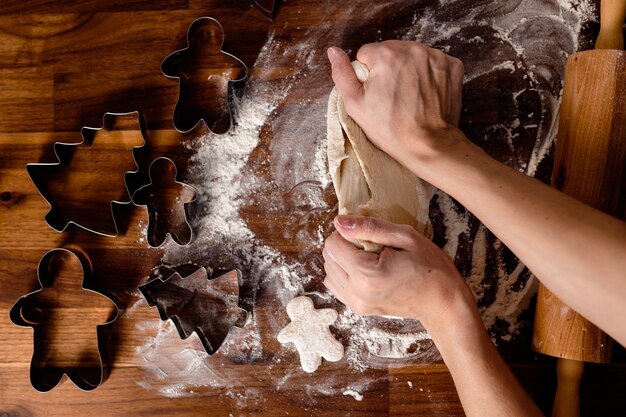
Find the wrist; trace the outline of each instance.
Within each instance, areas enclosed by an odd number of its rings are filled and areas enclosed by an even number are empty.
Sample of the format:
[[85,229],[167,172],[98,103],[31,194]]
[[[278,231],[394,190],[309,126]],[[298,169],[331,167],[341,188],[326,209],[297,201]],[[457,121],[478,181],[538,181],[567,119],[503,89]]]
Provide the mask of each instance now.
[[458,130],[450,133],[449,143],[430,147],[426,150],[407,152],[406,161],[399,161],[418,177],[458,199],[455,195],[460,187],[464,189],[468,183],[489,181],[493,179],[494,172],[502,169],[501,165],[494,160],[480,148],[471,142]]
[[448,340],[460,340],[467,336],[472,336],[485,331],[484,326],[477,307],[475,299],[471,291],[465,284],[463,290],[457,292],[452,300],[445,309],[437,314],[422,320],[422,323],[433,339],[436,344],[449,345]]
[[450,126],[446,129],[442,129],[435,132],[413,132],[406,142],[410,144],[408,151],[401,153],[402,163],[408,168],[421,178],[434,168],[440,167],[442,161],[453,160],[457,159],[461,156],[470,156],[480,149],[473,145],[458,128]]

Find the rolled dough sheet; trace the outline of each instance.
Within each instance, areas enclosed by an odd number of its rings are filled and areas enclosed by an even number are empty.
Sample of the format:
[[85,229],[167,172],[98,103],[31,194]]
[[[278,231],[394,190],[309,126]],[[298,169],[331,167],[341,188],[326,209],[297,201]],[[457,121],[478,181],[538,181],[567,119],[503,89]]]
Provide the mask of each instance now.
[[[328,138],[327,153],[330,173],[337,195],[340,214],[368,216],[380,218],[396,223],[409,225],[428,237],[432,237],[432,229],[428,217],[429,202],[434,192],[433,186],[417,177],[391,157],[372,144],[362,130],[347,113],[342,100],[334,88],[329,97],[327,117],[327,134]],[[352,65],[359,80],[365,82],[368,76],[368,68],[358,61],[353,61]],[[356,246],[370,252],[379,252],[383,246],[367,241],[352,241]]]

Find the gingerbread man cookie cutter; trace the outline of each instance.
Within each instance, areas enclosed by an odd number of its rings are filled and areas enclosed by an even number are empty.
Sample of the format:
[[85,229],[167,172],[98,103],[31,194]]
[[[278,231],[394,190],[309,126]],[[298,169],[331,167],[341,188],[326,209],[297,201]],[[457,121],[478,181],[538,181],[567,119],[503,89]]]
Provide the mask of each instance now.
[[[103,342],[104,338],[102,334],[104,328],[114,322],[119,317],[119,308],[112,298],[98,291],[86,287],[85,282],[91,275],[91,264],[86,255],[79,251],[63,248],[55,248],[44,254],[39,263],[37,273],[39,289],[21,297],[10,310],[10,318],[15,325],[33,328],[33,342],[34,348],[30,371],[30,378],[33,388],[41,392],[47,392],[59,385],[67,378],[83,391],[91,391],[100,386],[106,378],[108,368],[105,363],[105,346]],[[82,271],[83,279],[80,289],[107,299],[113,307],[113,314],[110,314],[108,320],[96,326],[97,348],[96,350],[99,366],[84,366],[81,362],[80,366],[50,366],[54,361],[53,356],[55,351],[46,344],[51,340],[46,333],[44,324],[35,319],[31,316],[41,317],[55,325],[59,324],[54,318],[55,312],[44,314],[45,307],[50,307],[50,298],[40,297],[48,288],[52,287],[57,278],[56,274],[66,266],[73,263],[76,270]]]
[[177,244],[181,246],[188,246],[193,241],[193,229],[188,219],[188,211],[189,205],[196,201],[197,192],[194,187],[179,181],[177,177],[177,168],[174,162],[166,157],[161,157],[154,160],[149,166],[149,183],[136,190],[131,197],[134,205],[147,207],[149,216],[149,224],[147,230],[147,241],[150,246],[156,248],[163,246],[167,242],[169,237]]
[[186,133],[196,128],[203,121],[212,132],[220,134],[227,132],[230,128],[233,122],[232,114],[229,103],[229,88],[232,83],[245,80],[247,73],[247,67],[240,59],[222,50],[224,42],[224,29],[216,19],[209,17],[202,17],[195,20],[190,26],[187,33],[187,47],[176,51],[165,58],[161,65],[162,73],[169,78],[177,79],[179,83],[179,96],[174,110],[173,125],[179,132]]

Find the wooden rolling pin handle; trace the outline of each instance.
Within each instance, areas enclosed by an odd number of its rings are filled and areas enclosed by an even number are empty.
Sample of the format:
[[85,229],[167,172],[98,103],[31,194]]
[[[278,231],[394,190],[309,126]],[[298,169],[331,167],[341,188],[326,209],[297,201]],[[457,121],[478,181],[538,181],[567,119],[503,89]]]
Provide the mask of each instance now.
[[557,361],[557,379],[558,377],[557,389],[552,413],[552,417],[580,417],[580,384],[584,369],[584,362],[569,359],[559,358]]
[[601,0],[600,23],[600,32],[595,45],[595,49],[616,49],[620,50],[624,49],[623,28],[624,19],[626,18],[626,0]]

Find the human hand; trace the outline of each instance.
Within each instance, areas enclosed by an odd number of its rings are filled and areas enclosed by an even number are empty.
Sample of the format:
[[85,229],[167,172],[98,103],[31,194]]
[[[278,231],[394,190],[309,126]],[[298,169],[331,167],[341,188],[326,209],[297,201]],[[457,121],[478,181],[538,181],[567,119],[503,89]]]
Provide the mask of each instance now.
[[[323,252],[327,276],[324,283],[334,296],[355,312],[362,315],[383,315],[419,319],[427,329],[436,322],[454,302],[468,303],[476,308],[474,299],[469,288],[446,254],[429,240],[407,225],[397,225],[381,219],[357,216],[337,216],[334,223],[337,230],[327,239]],[[370,253],[357,248],[346,239],[368,240],[385,246],[380,254]]]
[[466,138],[457,128],[461,105],[461,94],[464,70],[462,62],[439,51],[413,41],[393,41],[363,45],[355,57],[369,68],[369,79],[362,85],[357,78],[348,57],[340,48],[332,47],[328,49],[328,57],[332,67],[332,78],[349,114],[375,145],[406,166],[411,165],[406,158],[412,156],[427,157]]

